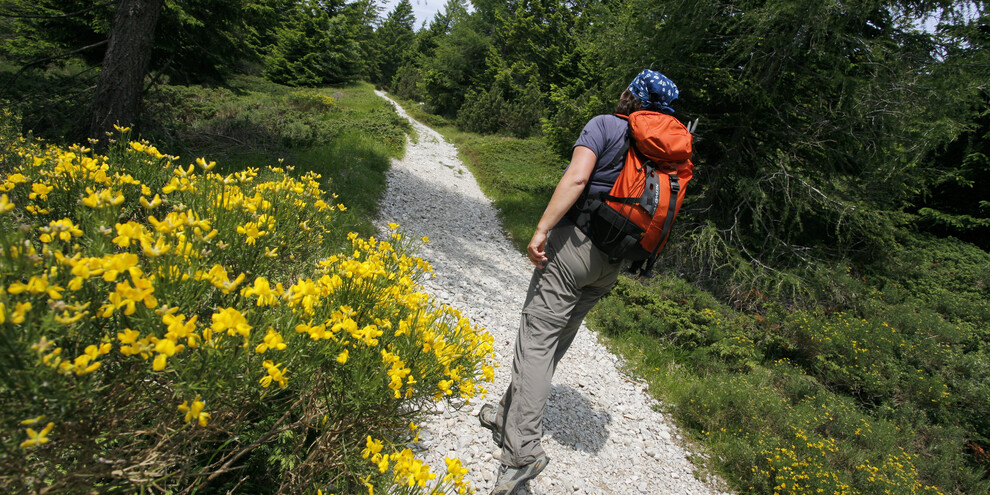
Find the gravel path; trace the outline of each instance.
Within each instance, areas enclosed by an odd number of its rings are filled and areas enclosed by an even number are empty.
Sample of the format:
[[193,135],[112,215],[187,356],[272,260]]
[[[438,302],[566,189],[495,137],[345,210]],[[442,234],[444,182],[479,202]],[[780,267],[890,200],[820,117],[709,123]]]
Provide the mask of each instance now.
[[[493,335],[496,357],[495,382],[489,385],[488,401],[496,402],[509,383],[514,336],[533,265],[509,243],[492,206],[457,156],[457,150],[435,131],[413,120],[396,104],[397,111],[412,122],[419,136],[418,143],[408,142],[405,157],[392,163],[378,227],[384,232],[388,222],[398,222],[409,235],[430,237],[419,255],[433,265],[436,277],[426,283],[426,289],[439,301],[453,306]],[[593,332],[583,327],[558,368],[545,414],[543,446],[551,460],[544,472],[516,494],[664,494],[705,495],[722,493],[696,478],[694,465],[686,459],[676,427],[656,409],[657,403],[646,394],[646,385],[628,377],[619,370],[620,360],[599,343]],[[457,410],[440,405],[422,426],[420,442],[424,451],[417,454],[439,473],[445,472],[444,457],[458,457],[469,471],[468,477],[479,494],[487,494],[492,486],[500,452],[487,430],[481,429],[476,417],[486,398]]]

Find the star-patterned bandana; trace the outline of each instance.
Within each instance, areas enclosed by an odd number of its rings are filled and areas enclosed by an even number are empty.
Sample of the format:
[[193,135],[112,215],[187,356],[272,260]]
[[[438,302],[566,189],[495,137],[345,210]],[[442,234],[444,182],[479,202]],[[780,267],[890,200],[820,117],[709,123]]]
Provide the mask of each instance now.
[[669,79],[659,72],[647,69],[640,72],[630,84],[628,88],[630,92],[641,100],[644,108],[653,110],[675,112],[669,105],[680,95],[677,86]]

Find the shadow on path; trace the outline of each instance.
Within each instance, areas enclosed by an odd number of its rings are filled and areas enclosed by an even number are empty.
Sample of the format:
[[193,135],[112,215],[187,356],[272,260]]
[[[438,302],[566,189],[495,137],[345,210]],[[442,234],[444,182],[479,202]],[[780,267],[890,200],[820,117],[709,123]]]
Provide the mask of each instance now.
[[581,391],[565,385],[552,385],[544,416],[544,440],[551,438],[556,442],[572,449],[590,453],[596,453],[601,451],[609,437],[608,425],[612,422],[611,414],[603,408],[597,408]]

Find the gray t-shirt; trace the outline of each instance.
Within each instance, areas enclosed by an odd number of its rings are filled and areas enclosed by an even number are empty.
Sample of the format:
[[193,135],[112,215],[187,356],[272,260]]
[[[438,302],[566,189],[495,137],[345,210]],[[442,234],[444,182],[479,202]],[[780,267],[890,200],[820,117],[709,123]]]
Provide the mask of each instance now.
[[610,190],[618,176],[623,164],[623,159],[613,164],[617,156],[623,149],[628,128],[628,121],[614,115],[600,115],[593,118],[586,124],[574,146],[585,146],[595,153],[598,158],[592,173],[590,181],[590,193],[606,192]]
[[[613,163],[624,147],[628,126],[628,121],[614,115],[599,115],[588,121],[577,140],[574,146],[585,146],[595,153],[597,159],[589,183],[589,193],[609,192],[623,167],[624,161],[620,159],[617,163]],[[560,226],[572,224],[573,220],[569,214],[564,216],[558,224]],[[569,213],[575,213],[576,204]]]

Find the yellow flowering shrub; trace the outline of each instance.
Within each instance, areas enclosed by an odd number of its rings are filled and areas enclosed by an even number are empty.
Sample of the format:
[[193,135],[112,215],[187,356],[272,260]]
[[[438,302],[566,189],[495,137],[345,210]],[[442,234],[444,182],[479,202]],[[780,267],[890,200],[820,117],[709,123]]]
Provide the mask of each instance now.
[[[423,405],[439,400],[469,401],[485,391],[480,382],[491,379],[492,338],[453,308],[434,304],[418,283],[432,272],[428,264],[412,255],[418,241],[405,238],[395,225],[385,240],[338,233],[333,220],[343,205],[324,194],[316,173],[296,178],[281,168],[251,169],[227,175],[212,173],[214,163],[201,158],[187,164],[146,142],[130,141],[124,128],[109,153],[103,156],[81,146],[62,148],[20,138],[4,140],[0,184],[0,388],[0,492],[65,491],[83,484],[105,490],[202,491],[351,493],[379,485],[386,494],[391,487],[465,493],[464,472],[457,460],[448,460],[448,475],[438,476],[403,447],[415,434],[407,426]],[[360,455],[371,437],[387,439],[398,451],[370,463]],[[334,248],[349,241],[347,253]]]

